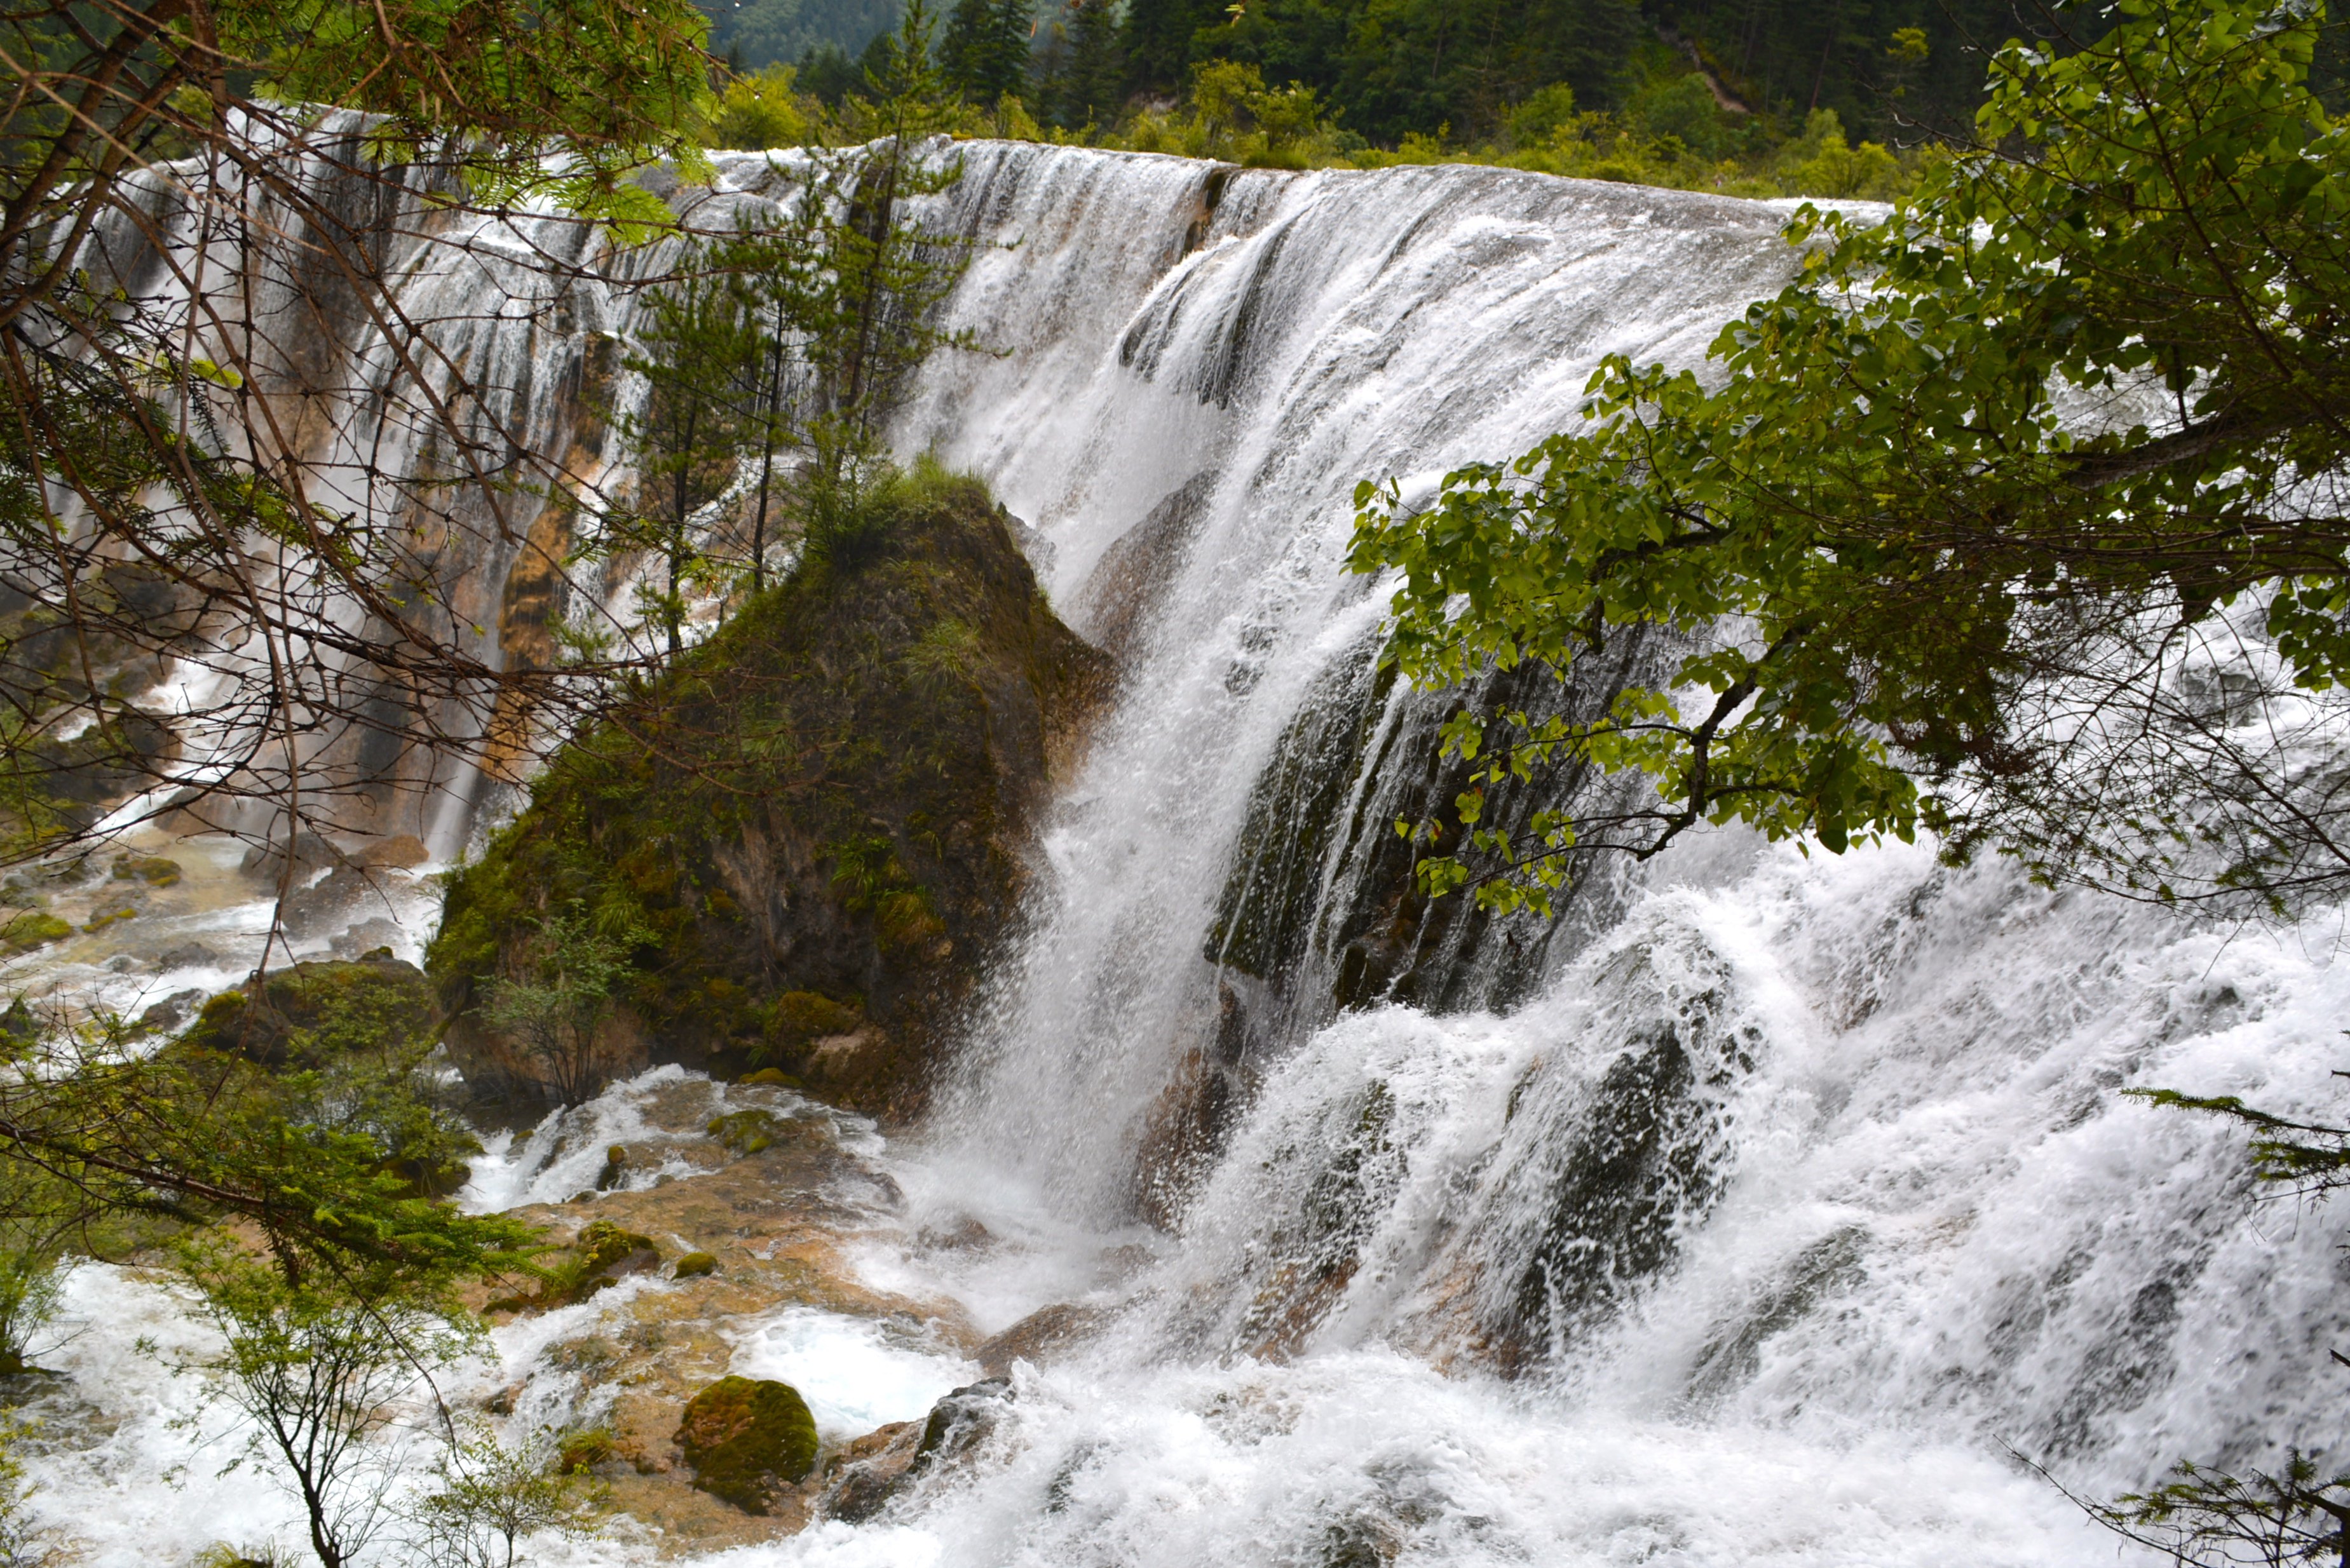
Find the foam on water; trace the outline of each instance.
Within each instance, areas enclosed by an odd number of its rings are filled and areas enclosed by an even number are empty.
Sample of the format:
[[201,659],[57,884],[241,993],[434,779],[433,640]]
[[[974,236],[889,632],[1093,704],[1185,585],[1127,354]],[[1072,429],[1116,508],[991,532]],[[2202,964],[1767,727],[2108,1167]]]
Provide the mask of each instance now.
[[735,1375],[787,1381],[806,1398],[822,1437],[845,1442],[890,1422],[921,1419],[940,1397],[982,1376],[974,1365],[892,1335],[882,1324],[806,1307],[793,1307],[740,1334],[729,1369]]

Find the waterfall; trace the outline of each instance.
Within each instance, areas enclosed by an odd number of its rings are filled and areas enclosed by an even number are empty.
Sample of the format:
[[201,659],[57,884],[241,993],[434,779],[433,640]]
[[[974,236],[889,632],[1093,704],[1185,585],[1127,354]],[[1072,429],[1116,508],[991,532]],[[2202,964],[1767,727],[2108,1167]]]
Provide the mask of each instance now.
[[[953,303],[955,324],[1008,354],[934,366],[899,437],[982,472],[1048,543],[1050,591],[1077,628],[1121,654],[1125,695],[1062,803],[1045,847],[1054,872],[980,1029],[951,1120],[1075,1212],[1103,1220],[1129,1203],[1151,1107],[1182,1095],[1186,1052],[1244,1057],[1280,1024],[1232,1023],[1268,978],[1211,935],[1221,902],[1266,926],[1308,927],[1373,876],[1403,891],[1409,867],[1392,849],[1396,802],[1374,794],[1433,753],[1425,709],[1375,679],[1380,596],[1343,566],[1357,483],[1398,474],[1421,485],[1464,461],[1513,454],[1568,419],[1603,355],[1695,361],[1722,317],[1784,281],[1793,263],[1773,207],[1460,167],[1304,175],[1222,170],[1170,159],[999,145],[966,150],[959,215],[987,241]],[[1284,745],[1305,789],[1259,794]],[[1429,983],[1449,1003],[1494,1000],[1443,973]],[[1508,930],[1476,945],[1504,950],[1547,934]],[[1326,1021],[1308,997],[1299,1026]]]
[[2095,1497],[2144,1484],[2177,1460],[2275,1465],[2283,1443],[2339,1451],[2339,1220],[2252,1191],[2237,1132],[2123,1097],[2124,1086],[2172,1085],[2319,1114],[2334,1104],[2344,985],[2331,919],[2290,930],[2219,929],[1896,846],[1830,857],[1716,831],[1585,896],[1555,929],[1480,929],[1459,913],[1419,910],[1417,983],[1349,984],[1341,928],[1401,878],[1374,846],[1403,805],[1431,799],[1430,704],[1378,675],[1378,591],[1343,566],[1357,482],[1397,475],[1410,493],[1458,462],[1511,455],[1567,422],[1602,355],[1694,364],[1719,324],[1788,275],[1785,207],[1452,167],[1285,176],[1074,150],[972,146],[954,212],[984,247],[953,304],[956,324],[1010,353],[934,365],[899,434],[983,474],[1044,541],[1039,565],[1063,613],[1121,659],[1122,697],[1060,801],[1042,848],[1048,865],[932,1137],[965,1208],[1004,1193],[1092,1234],[1147,1217],[1165,1231],[1092,1375],[1041,1378],[1011,1472],[934,1506],[940,1540],[984,1542],[966,1560],[1147,1562],[2071,1562],[2103,1540],[2011,1450]]
[[[993,1328],[1060,1300],[1101,1307],[1110,1324],[1089,1352],[1014,1377],[1015,1400],[980,1466],[936,1480],[873,1525],[827,1524],[728,1563],[949,1564],[2077,1563],[2114,1544],[2015,1454],[2093,1498],[2144,1485],[2177,1460],[2273,1466],[2285,1443],[2339,1455],[2345,1435],[2332,1350],[2350,1341],[2337,1212],[2256,1192],[2236,1130],[2123,1096],[2133,1085],[2240,1095],[2279,1112],[2334,1116],[2349,994],[2338,911],[2283,929],[2218,928],[2089,895],[2038,889],[2000,860],[1952,869],[1922,845],[1811,853],[1717,829],[1578,892],[1547,925],[1418,902],[1393,826],[1450,794],[1432,741],[1451,696],[1409,691],[1378,668],[1382,591],[1345,567],[1357,483],[1390,476],[1421,494],[1451,466],[1513,454],[1569,422],[1602,356],[1696,365],[1721,322],[1792,275],[1780,204],[1456,167],[1290,174],[1079,149],[974,141],[931,214],[973,242],[947,322],[985,349],[934,359],[898,419],[897,444],[983,475],[1016,515],[1055,606],[1118,661],[1118,691],[1044,824],[1034,894],[1004,942],[930,1126],[893,1151],[918,1225],[1000,1241],[993,1262],[899,1261]],[[619,308],[595,278],[540,300],[523,274],[562,229],[517,221],[413,240],[414,286],[468,326],[451,351],[512,399],[494,416],[567,443],[587,338]],[[507,598],[515,543],[490,528],[443,564],[488,626]],[[468,831],[471,785],[439,795],[436,848]],[[765,189],[764,155],[719,156],[725,192]],[[1629,665],[1538,697],[1597,701]]]

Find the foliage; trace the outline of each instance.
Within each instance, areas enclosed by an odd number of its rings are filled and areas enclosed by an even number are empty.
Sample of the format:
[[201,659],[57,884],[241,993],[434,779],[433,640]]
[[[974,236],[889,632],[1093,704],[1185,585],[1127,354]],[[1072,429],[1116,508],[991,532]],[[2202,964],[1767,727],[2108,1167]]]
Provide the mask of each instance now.
[[712,23],[712,49],[736,68],[760,69],[779,62],[802,61],[818,53],[852,57],[876,35],[889,30],[899,14],[896,0],[702,0],[702,9]]
[[[2184,1568],[2288,1568],[2294,1564],[2350,1563],[2350,1476],[2327,1472],[2314,1455],[2288,1448],[2282,1470],[2237,1476],[2189,1462],[2178,1464],[2162,1482],[2145,1493],[2127,1494],[2108,1504],[2082,1503],[2091,1516],[2126,1539],[2157,1550]],[[2125,1090],[2158,1106],[2218,1115],[2251,1130],[2252,1174],[2262,1182],[2289,1185],[2305,1196],[2320,1197],[2350,1183],[2350,1127],[2293,1120],[2250,1106],[2237,1096],[2198,1096],[2169,1090]]]
[[717,148],[756,150],[798,146],[810,140],[811,122],[794,89],[795,71],[790,65],[775,65],[755,74],[736,77],[723,85],[705,140]]
[[174,1371],[209,1374],[246,1426],[244,1455],[269,1461],[305,1510],[312,1549],[325,1568],[344,1568],[391,1522],[385,1479],[394,1456],[378,1438],[396,1423],[401,1405],[438,1370],[475,1351],[480,1331],[450,1293],[399,1271],[376,1267],[347,1274],[322,1269],[296,1274],[216,1231],[183,1238],[176,1247],[181,1273],[197,1292],[197,1311],[221,1335],[218,1352],[167,1361]]
[[940,43],[939,56],[946,84],[968,102],[989,108],[1027,85],[1035,11],[1029,0],[955,0]]
[[0,1222],[18,1228],[34,1251],[74,1240],[95,1246],[115,1221],[143,1218],[194,1226],[223,1220],[250,1226],[294,1272],[392,1268],[423,1283],[526,1268],[536,1243],[528,1227],[500,1216],[466,1216],[431,1197],[430,1173],[450,1168],[475,1145],[438,1093],[417,1044],[392,1042],[305,1070],[276,1073],[243,1055],[184,1045],[142,1051],[129,1026],[105,1015],[76,1026],[28,1016],[25,1031],[0,1031],[7,1071],[0,1080]]
[[668,658],[681,651],[690,592],[713,586],[717,566],[698,543],[708,527],[703,514],[734,486],[745,435],[753,429],[753,389],[767,356],[748,301],[738,279],[712,267],[700,248],[691,248],[681,268],[642,296],[641,321],[623,366],[647,383],[644,398],[614,410],[611,421],[634,469],[634,493],[628,501],[598,508],[577,548],[578,559],[598,560],[649,552],[661,568],[658,582],[638,586],[639,610],[662,632]]
[[[31,1370],[38,1337],[55,1320],[60,1305],[64,1267],[61,1245],[47,1228],[18,1221],[0,1225],[0,1376],[16,1376]],[[5,1554],[0,1554],[0,1568],[5,1568]]]
[[2250,1106],[2236,1096],[2195,1096],[2170,1090],[2131,1089],[2124,1092],[2161,1107],[2197,1111],[2221,1116],[2250,1129],[2254,1176],[2261,1181],[2292,1186],[2314,1197],[2350,1184],[2350,1128],[2288,1119]]
[[38,1522],[31,1508],[31,1499],[36,1490],[26,1476],[24,1466],[16,1450],[31,1428],[21,1421],[11,1419],[0,1424],[0,1568],[66,1568],[83,1560],[83,1554],[70,1537],[57,1528]]
[[484,1423],[450,1441],[436,1458],[430,1487],[410,1508],[421,1561],[433,1568],[513,1568],[519,1542],[541,1532],[574,1540],[592,1538],[601,1532],[600,1510],[609,1490],[581,1469],[566,1464],[565,1445],[551,1429],[540,1428],[515,1446],[506,1445]]
[[612,930],[576,901],[536,920],[535,936],[522,951],[523,978],[498,977],[484,983],[484,1021],[509,1036],[539,1065],[560,1105],[582,1104],[602,1086],[596,1072],[597,1033],[611,1014],[616,992],[629,973],[630,955],[650,937],[643,928],[623,923]]
[[2293,1449],[2281,1474],[2256,1472],[2244,1480],[2189,1464],[2178,1465],[2169,1479],[2147,1493],[2126,1495],[2113,1504],[2092,1508],[2092,1514],[2124,1537],[2159,1551],[2184,1568],[2292,1568],[2297,1564],[2343,1564],[2350,1562],[2350,1476],[2326,1474],[2312,1457]]
[[[2342,461],[2345,137],[2306,89],[2315,19],[2236,0],[2126,0],[2110,33],[2063,57],[2012,45],[1999,55],[1977,131],[1987,149],[1929,168],[1918,194],[1880,224],[1804,210],[1786,232],[1804,253],[1799,279],[1723,329],[1710,378],[1608,358],[1591,383],[1585,424],[1510,463],[1461,471],[1425,510],[1367,484],[1354,553],[1360,571],[1399,570],[1392,656],[1412,679],[1440,685],[1531,659],[1557,672],[1638,628],[1668,629],[1684,652],[1595,722],[1455,719],[1445,744],[1482,769],[1457,804],[1464,850],[1424,864],[1432,890],[1474,882],[1495,908],[1537,907],[1595,854],[1653,855],[1698,822],[1734,822],[1830,847],[1934,827],[1955,856],[1995,840],[2039,873],[2166,899],[2250,898],[2263,908],[2345,883],[2332,774],[2293,759],[2332,732],[2326,699],[2350,660],[2344,528],[2318,476]],[[1479,826],[1484,789],[1577,765],[1647,776],[1656,796],[1617,811],[1540,813],[1521,836]]]

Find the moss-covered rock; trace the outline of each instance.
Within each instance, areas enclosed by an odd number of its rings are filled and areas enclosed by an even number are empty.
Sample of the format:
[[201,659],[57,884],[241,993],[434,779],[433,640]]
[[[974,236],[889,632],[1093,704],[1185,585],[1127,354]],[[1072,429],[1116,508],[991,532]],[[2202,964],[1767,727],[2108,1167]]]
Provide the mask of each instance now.
[[696,1251],[681,1255],[673,1267],[672,1277],[679,1280],[699,1277],[716,1272],[717,1261],[714,1255],[707,1251]]
[[687,1404],[675,1438],[695,1473],[695,1486],[757,1515],[767,1512],[784,1489],[798,1483],[813,1468],[819,1445],[812,1415],[800,1395],[786,1383],[729,1376],[702,1390]]
[[557,1272],[563,1300],[579,1301],[630,1274],[653,1272],[660,1264],[659,1246],[649,1237],[632,1232],[608,1221],[599,1220],[589,1223],[573,1244],[570,1256]]
[[705,1128],[708,1135],[736,1154],[746,1157],[762,1152],[777,1143],[787,1130],[783,1120],[766,1110],[748,1109],[725,1114],[712,1119]]
[[0,954],[11,956],[26,952],[70,936],[74,929],[70,923],[51,914],[36,910],[17,914],[0,926]]
[[183,1040],[191,1047],[237,1054],[269,1067],[310,1070],[355,1053],[385,1054],[409,1053],[430,1044],[438,1023],[432,989],[422,971],[411,964],[386,957],[353,961],[305,962],[267,974],[257,1001],[247,987],[223,992],[206,1002]]
[[124,856],[114,862],[111,874],[115,880],[140,882],[157,888],[176,886],[182,878],[183,867],[177,862],[163,857]]
[[521,816],[452,881],[427,966],[452,1022],[450,1046],[472,1081],[544,1092],[546,1073],[483,1017],[490,980],[533,975],[550,921],[569,912],[639,939],[598,1044],[598,1075],[618,1075],[655,1060],[724,1067],[774,1065],[834,1101],[899,1116],[918,1109],[931,1044],[967,996],[978,962],[1020,898],[1033,815],[1046,796],[1050,762],[1073,736],[1105,680],[1105,661],[1053,618],[999,511],[976,483],[931,473],[905,483],[877,506],[878,525],[856,553],[816,553],[792,578],[744,605],[722,628],[552,760]]

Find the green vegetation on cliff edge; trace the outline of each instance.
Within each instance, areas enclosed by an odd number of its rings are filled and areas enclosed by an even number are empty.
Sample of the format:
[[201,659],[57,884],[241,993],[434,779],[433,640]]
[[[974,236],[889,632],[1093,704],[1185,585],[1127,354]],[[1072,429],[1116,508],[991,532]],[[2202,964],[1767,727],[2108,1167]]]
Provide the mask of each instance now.
[[919,1091],[919,1048],[958,1000],[979,950],[1009,914],[1021,883],[1017,831],[1043,789],[1048,743],[1092,690],[1098,659],[1053,618],[997,511],[978,484],[928,467],[875,487],[855,523],[815,542],[787,580],[757,597],[557,753],[534,785],[527,809],[449,883],[443,923],[426,961],[447,1012],[489,1052],[498,1048],[476,1011],[492,981],[528,980],[549,960],[544,932],[566,916],[629,938],[630,961],[612,988],[631,1028],[658,1054],[778,1064],[861,1106],[903,1108]]

